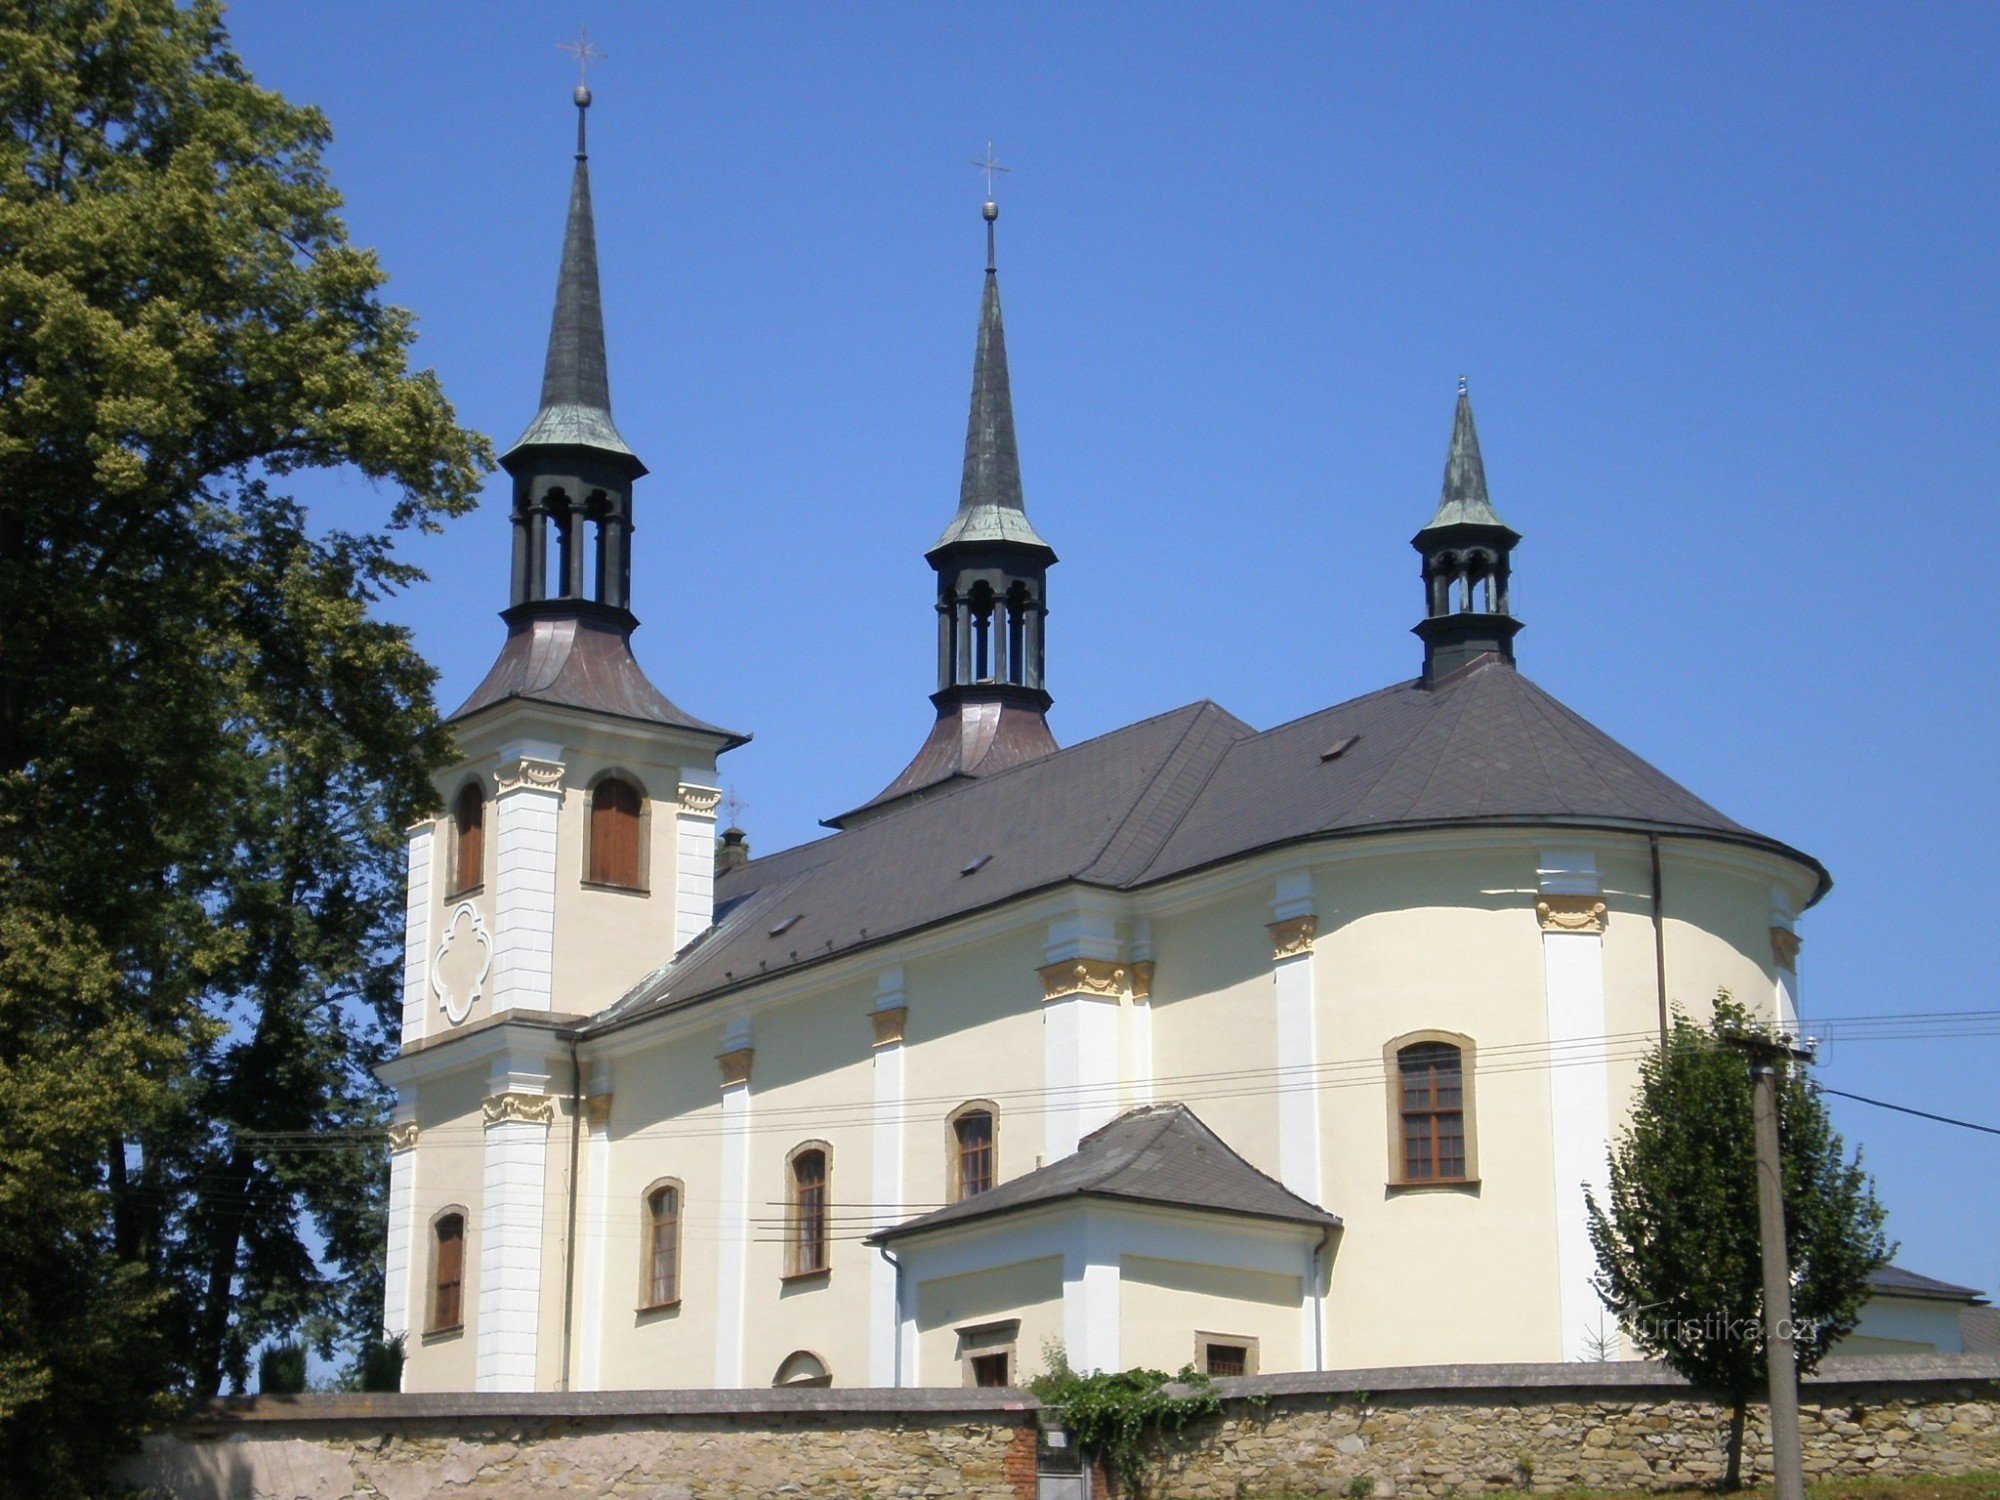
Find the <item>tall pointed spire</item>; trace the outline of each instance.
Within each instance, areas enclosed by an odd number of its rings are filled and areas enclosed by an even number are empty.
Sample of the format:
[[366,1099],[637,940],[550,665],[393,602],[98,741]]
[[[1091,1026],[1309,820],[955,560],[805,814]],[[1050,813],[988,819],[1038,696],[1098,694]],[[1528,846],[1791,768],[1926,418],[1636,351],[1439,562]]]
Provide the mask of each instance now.
[[999,206],[990,199],[983,208],[988,234],[988,255],[975,354],[972,390],[963,463],[959,509],[929,555],[962,542],[1008,543],[1045,549],[1054,554],[1027,519],[1024,506],[993,239]]
[[538,414],[514,448],[540,443],[577,444],[629,456],[631,452],[613,424],[585,129],[592,95],[580,84],[573,95],[577,110],[577,145],[569,206]]
[[1510,613],[1511,553],[1521,537],[1501,521],[1490,502],[1466,381],[1461,375],[1440,501],[1432,518],[1411,543],[1422,554],[1427,614],[1415,630],[1425,644],[1424,681],[1431,685],[1486,658],[1513,665],[1513,638],[1522,626]]
[[1052,700],[1045,687],[1046,572],[1057,554],[1029,523],[1024,508],[994,251],[997,204],[990,199],[982,206],[987,229],[987,253],[958,511],[926,558],[937,572],[938,688],[931,698],[937,714],[929,735],[911,763],[881,794],[854,811],[828,820],[829,826],[850,827],[913,799],[1051,753],[1058,747],[1044,717]]

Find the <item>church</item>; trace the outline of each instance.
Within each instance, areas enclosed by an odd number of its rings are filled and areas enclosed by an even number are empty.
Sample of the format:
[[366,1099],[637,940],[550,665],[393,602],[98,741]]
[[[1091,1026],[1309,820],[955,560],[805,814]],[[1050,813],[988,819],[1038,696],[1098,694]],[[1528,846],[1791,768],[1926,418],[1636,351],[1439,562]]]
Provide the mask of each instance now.
[[577,153],[539,411],[501,461],[512,482],[511,590],[496,662],[452,720],[457,762],[437,780],[440,815],[410,829],[401,1049],[379,1072],[394,1092],[384,1327],[407,1336],[406,1391],[547,1391],[686,1387],[1019,1385],[1059,1346],[1077,1370],[1193,1366],[1217,1375],[1450,1362],[1560,1361],[1623,1351],[1594,1293],[1584,1198],[1671,1010],[1700,1015],[1723,988],[1774,1025],[1797,1021],[1799,918],[1830,886],[1813,858],[1731,820],[1540,690],[1519,668],[1509,582],[1519,537],[1491,503],[1470,402],[1461,381],[1435,510],[1413,496],[1412,677],[1267,730],[1203,700],[1065,747],[1046,723],[1063,644],[1046,632],[1052,548],[1023,503],[990,204],[960,501],[925,555],[936,573],[934,721],[909,762],[811,844],[753,858],[740,829],[719,827],[719,759],[746,738],[678,706],[633,655],[634,496],[646,470],[612,420],[580,87]]

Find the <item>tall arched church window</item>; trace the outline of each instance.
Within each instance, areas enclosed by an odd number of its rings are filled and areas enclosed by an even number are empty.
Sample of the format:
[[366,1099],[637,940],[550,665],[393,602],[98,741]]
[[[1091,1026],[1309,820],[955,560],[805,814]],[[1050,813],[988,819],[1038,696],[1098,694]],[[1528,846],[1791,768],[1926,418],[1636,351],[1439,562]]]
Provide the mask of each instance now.
[[645,1254],[642,1307],[659,1308],[674,1305],[680,1300],[679,1284],[682,1193],[678,1182],[656,1184],[646,1193],[644,1201],[644,1236]]
[[982,1101],[962,1107],[951,1116],[950,1175],[953,1201],[961,1201],[985,1192],[994,1186],[996,1178],[996,1116],[992,1106]]
[[795,1149],[789,1161],[790,1185],[790,1204],[786,1275],[807,1277],[829,1269],[828,1246],[829,1163],[828,1150],[816,1144]]
[[630,782],[619,777],[605,777],[591,792],[588,857],[586,878],[590,883],[634,889],[642,889],[641,834],[643,803],[638,789]]
[[465,1260],[465,1218],[462,1212],[454,1210],[440,1214],[432,1224],[432,1283],[427,1333],[436,1334],[457,1331],[463,1324],[463,1284]]
[[466,783],[454,800],[451,819],[452,841],[448,895],[457,896],[478,888],[483,882],[483,868],[486,801],[482,786],[475,781]]
[[1469,1177],[1463,1060],[1460,1048],[1448,1042],[1429,1040],[1406,1044],[1395,1054],[1401,1139],[1401,1179],[1410,1183],[1463,1181]]

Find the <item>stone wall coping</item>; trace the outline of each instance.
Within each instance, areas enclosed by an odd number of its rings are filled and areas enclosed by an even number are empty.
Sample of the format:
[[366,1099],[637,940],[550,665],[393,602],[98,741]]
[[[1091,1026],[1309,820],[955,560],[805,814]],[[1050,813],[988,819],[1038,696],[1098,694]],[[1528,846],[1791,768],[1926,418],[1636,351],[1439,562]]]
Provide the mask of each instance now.
[[[605,1392],[313,1393],[296,1396],[240,1396],[213,1399],[193,1407],[187,1419],[200,1428],[259,1422],[304,1425],[481,1418],[496,1423],[550,1418],[721,1417],[752,1415],[963,1418],[977,1423],[1040,1410],[1030,1393],[1017,1389],[847,1387],[843,1388],[626,1390]],[[1692,1388],[1662,1364],[1643,1361],[1386,1366],[1382,1367],[1225,1378],[1215,1381],[1215,1392],[1226,1399],[1305,1396],[1442,1395],[1461,1401],[1514,1402],[1531,1393],[1565,1392],[1586,1399]],[[1975,1355],[1832,1357],[1801,1383],[1807,1400],[1823,1399],[1834,1392],[1865,1387],[1887,1396],[1943,1386],[2000,1382],[2000,1357]]]

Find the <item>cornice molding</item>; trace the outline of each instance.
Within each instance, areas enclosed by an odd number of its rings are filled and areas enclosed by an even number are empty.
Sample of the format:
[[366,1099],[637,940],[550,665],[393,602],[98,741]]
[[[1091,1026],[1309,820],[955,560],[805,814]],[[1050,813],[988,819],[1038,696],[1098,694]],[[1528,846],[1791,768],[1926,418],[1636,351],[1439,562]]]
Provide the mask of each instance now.
[[677,803],[680,812],[687,815],[713,818],[722,796],[720,789],[682,783],[678,788]]
[[556,1111],[555,1100],[551,1095],[507,1092],[488,1096],[482,1101],[482,1117],[485,1128],[508,1123],[523,1123],[547,1126],[553,1123]]
[[1150,1001],[1156,964],[1151,961],[1139,961],[1130,965],[1130,994],[1134,1001]]
[[523,756],[505,764],[500,769],[496,779],[497,795],[503,796],[516,790],[528,790],[559,795],[563,789],[563,764],[558,762]]
[[394,1154],[410,1151],[416,1147],[419,1137],[419,1125],[414,1121],[391,1123],[386,1132],[390,1151]]
[[1078,958],[1044,966],[1036,970],[1042,982],[1044,1002],[1080,995],[1096,998],[1120,999],[1125,992],[1127,970],[1124,965],[1110,961]]
[[1541,929],[1546,932],[1598,935],[1603,933],[1607,911],[1605,903],[1596,896],[1548,894],[1538,900],[1535,908]]
[[1317,934],[1317,915],[1308,914],[1284,921],[1266,924],[1272,942],[1274,962],[1311,953]]

